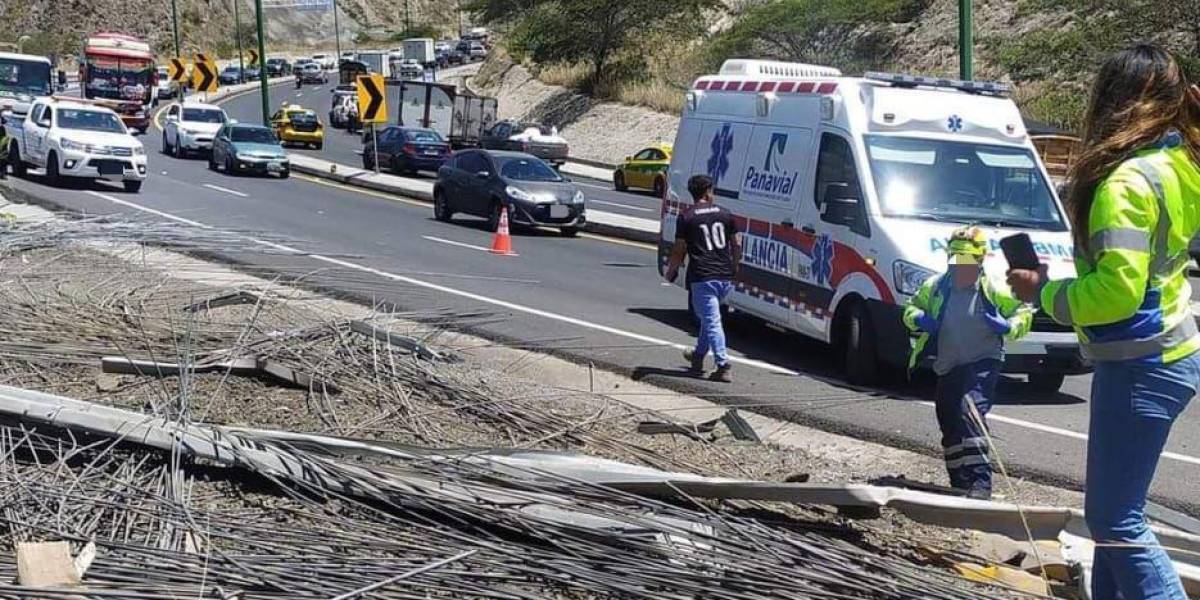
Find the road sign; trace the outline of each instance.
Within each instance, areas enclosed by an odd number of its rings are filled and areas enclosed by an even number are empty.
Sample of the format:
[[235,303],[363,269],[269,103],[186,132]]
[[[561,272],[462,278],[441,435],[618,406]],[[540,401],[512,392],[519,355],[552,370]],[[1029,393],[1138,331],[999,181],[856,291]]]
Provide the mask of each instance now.
[[387,110],[385,98],[385,85],[383,76],[379,74],[361,75],[357,78],[357,95],[360,118],[360,123],[387,123]]
[[186,79],[187,71],[185,62],[180,58],[171,58],[168,62],[168,76],[170,81],[178,83],[182,83]]
[[251,49],[252,50],[248,50],[249,58],[247,62],[253,65],[257,64],[259,61],[259,56],[256,51]]
[[216,64],[210,60],[203,54],[195,54],[194,59],[192,78],[192,86],[195,91],[200,92],[214,92],[218,89],[217,70]]

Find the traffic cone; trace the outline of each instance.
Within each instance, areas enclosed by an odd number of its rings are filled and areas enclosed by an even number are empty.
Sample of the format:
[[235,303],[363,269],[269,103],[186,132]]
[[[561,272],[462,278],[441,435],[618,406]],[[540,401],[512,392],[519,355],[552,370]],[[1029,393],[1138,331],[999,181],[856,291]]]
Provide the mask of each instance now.
[[511,237],[509,229],[508,210],[506,206],[502,207],[499,223],[494,235],[492,244],[489,252],[499,255],[512,256],[517,256],[517,253],[513,250]]

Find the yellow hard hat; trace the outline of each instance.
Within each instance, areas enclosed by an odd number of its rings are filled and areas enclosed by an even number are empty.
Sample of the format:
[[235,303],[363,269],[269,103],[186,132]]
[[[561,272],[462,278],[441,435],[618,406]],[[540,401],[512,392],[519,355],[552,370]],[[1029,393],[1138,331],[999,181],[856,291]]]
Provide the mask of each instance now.
[[987,240],[985,232],[981,228],[974,226],[963,226],[952,232],[948,246],[947,251],[950,256],[950,262],[956,264],[978,264],[987,253]]

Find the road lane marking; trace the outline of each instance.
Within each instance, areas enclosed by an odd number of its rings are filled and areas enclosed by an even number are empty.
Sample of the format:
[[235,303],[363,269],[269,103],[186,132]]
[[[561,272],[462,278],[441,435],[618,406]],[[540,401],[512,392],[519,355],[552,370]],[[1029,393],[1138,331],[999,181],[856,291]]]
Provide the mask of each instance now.
[[657,212],[658,209],[634,206],[602,200],[592,199],[586,199],[586,202],[590,204],[600,204],[624,208],[626,209],[645,212]]
[[489,248],[437,237],[433,236],[422,236],[422,238],[431,241],[444,244],[466,248],[486,252],[490,252]]
[[248,197],[249,195],[238,191],[222,187],[217,185],[205,183],[203,187],[233,195],[240,197]]
[[[652,345],[683,350],[690,346],[561,314],[535,308],[386,271],[336,258],[306,252],[286,245],[242,236],[256,244],[311,258],[324,263],[377,276],[386,279],[534,316],[637,341]],[[208,230],[215,230],[215,227],[95,191],[88,191],[89,194],[125,207]],[[1087,435],[1068,430],[1005,416],[993,412],[988,416],[996,421],[1078,440],[1087,440]],[[760,369],[778,375],[802,376],[800,372],[759,360],[730,355],[730,362]],[[1162,452],[1161,457],[1194,465],[1200,465],[1200,458],[1172,452]],[[921,400],[921,404],[930,405],[934,404]]]
[[423,208],[428,208],[432,206],[431,202],[420,201],[397,195],[388,194],[367,189],[350,186],[307,175],[298,175],[293,174],[294,178],[342,190],[380,198],[391,201],[410,205]]

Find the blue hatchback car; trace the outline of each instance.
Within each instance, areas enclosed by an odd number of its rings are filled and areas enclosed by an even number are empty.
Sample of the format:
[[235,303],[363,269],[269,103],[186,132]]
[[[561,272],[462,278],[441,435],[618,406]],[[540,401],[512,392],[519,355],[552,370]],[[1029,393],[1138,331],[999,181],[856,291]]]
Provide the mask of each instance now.
[[[400,174],[414,174],[419,171],[437,172],[450,156],[452,151],[449,143],[437,132],[431,129],[391,126],[377,131],[378,147],[378,163],[381,168]],[[364,169],[374,169],[376,157],[374,141],[370,135],[365,135],[362,156]]]

